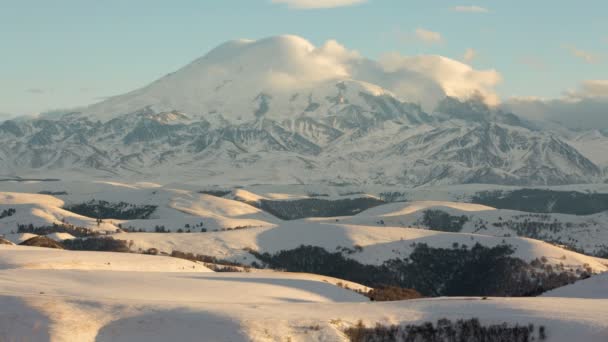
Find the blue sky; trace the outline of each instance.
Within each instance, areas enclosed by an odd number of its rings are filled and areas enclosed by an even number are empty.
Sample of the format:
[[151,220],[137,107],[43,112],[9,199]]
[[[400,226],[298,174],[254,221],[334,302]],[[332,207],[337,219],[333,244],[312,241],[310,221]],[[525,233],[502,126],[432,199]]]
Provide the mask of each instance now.
[[[608,2],[604,0],[570,1],[478,0],[474,2],[450,0],[371,0],[350,6],[320,9],[303,9],[266,0],[0,0],[0,113],[31,114],[44,110],[89,104],[107,96],[119,94],[142,86],[167,73],[182,67],[224,41],[240,38],[254,39],[286,33],[299,35],[318,45],[331,38],[367,57],[376,58],[388,52],[398,52],[404,55],[437,54],[463,61],[466,49],[472,49],[470,64],[476,69],[496,69],[504,79],[496,89],[501,97],[522,96],[559,97],[567,90],[576,88],[584,80],[608,80]],[[479,7],[477,11],[456,11],[458,7]],[[336,2],[350,0],[326,0]]]

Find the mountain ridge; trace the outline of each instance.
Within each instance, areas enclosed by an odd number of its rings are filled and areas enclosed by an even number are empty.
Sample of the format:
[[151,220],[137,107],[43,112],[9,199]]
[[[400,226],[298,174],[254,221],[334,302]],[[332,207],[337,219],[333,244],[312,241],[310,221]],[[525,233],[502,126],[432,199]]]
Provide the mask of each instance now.
[[141,177],[183,180],[202,176],[237,183],[275,182],[345,184],[397,184],[409,186],[473,183],[517,185],[550,185],[601,182],[608,167],[597,150],[605,136],[580,137],[574,140],[560,133],[540,128],[514,114],[488,105],[482,93],[474,91],[466,98],[444,97],[433,112],[426,112],[421,105],[408,102],[389,90],[364,80],[352,79],[352,75],[374,69],[355,65],[373,63],[331,41],[318,48],[297,36],[280,36],[254,41],[232,41],[222,45],[183,68],[139,89],[63,115],[22,120],[8,120],[0,123],[0,174],[11,176],[26,174],[76,174],[86,177]]

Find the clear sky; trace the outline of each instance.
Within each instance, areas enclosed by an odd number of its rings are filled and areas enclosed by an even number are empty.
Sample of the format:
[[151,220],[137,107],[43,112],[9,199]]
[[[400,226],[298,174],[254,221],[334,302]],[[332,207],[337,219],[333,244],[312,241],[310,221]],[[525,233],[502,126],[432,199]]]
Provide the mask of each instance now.
[[[371,59],[389,52],[398,52],[404,55],[437,54],[460,60],[466,60],[477,69],[496,69],[504,79],[497,89],[501,97],[522,96],[558,97],[586,80],[608,79],[608,1],[604,0],[476,0],[472,2],[450,0],[234,0],[0,0],[0,113],[29,114],[51,109],[84,105],[143,86],[161,76],[182,67],[224,41],[240,38],[254,39],[286,33],[299,35],[318,45],[331,38]],[[305,7],[328,7],[334,8],[300,8]]]

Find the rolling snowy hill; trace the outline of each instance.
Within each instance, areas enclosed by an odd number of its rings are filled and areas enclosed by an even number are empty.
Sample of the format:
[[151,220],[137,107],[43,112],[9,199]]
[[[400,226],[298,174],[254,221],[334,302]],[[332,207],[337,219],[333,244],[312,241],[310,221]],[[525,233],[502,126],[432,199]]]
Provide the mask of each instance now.
[[[15,209],[14,214],[0,219],[0,232],[13,242],[20,242],[33,235],[19,235],[19,226],[47,227],[66,224],[99,233],[113,233],[121,229],[130,233],[115,235],[127,240],[134,240],[138,249],[159,248],[164,251],[201,252],[223,258],[246,254],[242,249],[247,247],[270,252],[297,247],[301,244],[319,245],[333,251],[338,246],[350,248],[358,244],[363,246],[404,240],[406,246],[410,236],[432,236],[445,233],[434,231],[407,230],[403,228],[446,230],[445,222],[440,222],[440,227],[432,227],[425,220],[425,211],[437,211],[454,219],[465,216],[466,220],[450,231],[447,244],[469,240],[482,241],[476,236],[484,236],[494,245],[503,240],[521,241],[517,235],[569,246],[591,255],[600,254],[605,251],[608,241],[605,213],[581,216],[560,214],[540,214],[509,210],[498,210],[488,206],[450,201],[418,201],[383,204],[350,216],[283,221],[261,209],[260,201],[271,201],[277,206],[284,204],[285,210],[301,210],[291,206],[327,206],[340,200],[353,200],[377,197],[342,187],[320,187],[258,186],[250,188],[220,188],[220,197],[206,194],[213,190],[209,186],[186,184],[161,185],[147,183],[79,182],[4,182],[0,188],[11,191],[0,193],[0,211]],[[149,216],[143,219],[138,216],[117,219],[115,215],[125,215],[124,208],[154,208]],[[461,198],[460,188],[439,188],[436,198]],[[77,214],[68,210],[84,206],[92,217]],[[429,188],[413,195],[423,198],[430,196]],[[98,224],[99,206],[108,212]],[[134,232],[153,232],[159,229],[166,233],[138,234]],[[180,232],[191,232],[186,235],[170,234]],[[39,233],[29,229],[21,233]],[[217,250],[216,244],[226,249]],[[296,202],[308,199],[313,202]],[[122,202],[126,204],[122,207],[117,204]]]
[[[538,214],[498,209],[484,205],[449,201],[416,201],[381,204],[353,215],[337,217],[313,217],[296,220],[281,220],[259,208],[263,200],[288,206],[303,200],[337,201],[376,197],[348,187],[258,185],[244,188],[191,184],[126,183],[102,181],[13,181],[0,183],[0,214],[0,234],[17,243],[37,235],[30,233],[10,234],[18,224],[50,226],[47,236],[59,241],[75,237],[62,231],[65,223],[92,233],[73,232],[90,239],[110,237],[127,241],[132,253],[73,251],[20,246],[0,245],[0,336],[9,340],[27,336],[34,341],[150,341],[183,340],[236,341],[317,340],[348,341],[349,329],[357,329],[359,320],[366,326],[417,325],[440,320],[479,319],[482,326],[507,323],[505,327],[534,325],[534,337],[542,333],[547,341],[569,341],[575,338],[603,342],[608,336],[608,305],[603,295],[605,273],[545,293],[542,297],[513,298],[443,297],[385,303],[374,302],[352,290],[369,291],[370,287],[334,276],[251,268],[250,272],[211,273],[216,265],[183,259],[189,252],[220,264],[261,265],[282,251],[290,253],[305,245],[323,250],[333,257],[366,269],[369,275],[357,271],[357,278],[368,282],[389,263],[398,263],[420,253],[419,245],[431,247],[432,264],[423,259],[425,270],[437,269],[451,260],[440,258],[438,253],[459,253],[464,260],[474,250],[499,252],[502,245],[513,249],[511,262],[525,266],[525,273],[566,272],[556,278],[540,278],[543,282],[570,275],[572,282],[582,275],[608,271],[608,260],[577,253],[542,241],[520,237],[505,227],[493,227],[493,223],[532,219]],[[584,216],[548,214],[547,223],[557,221],[575,226],[559,231],[547,229],[545,238],[574,236],[585,244],[605,240],[604,213]],[[440,211],[454,217],[468,216],[460,231],[437,231],[424,226],[424,213],[430,210]],[[503,264],[499,258],[497,264],[468,269],[484,274],[483,286],[493,283]],[[438,187],[437,198],[458,199],[472,190],[458,187]],[[325,254],[296,255],[296,261],[311,262]],[[430,188],[417,191],[416,196],[429,198]],[[453,286],[435,278],[433,287]],[[79,214],[70,210],[95,214],[98,218]],[[172,232],[153,233],[160,226]],[[141,255],[154,248],[157,255]],[[454,274],[441,273],[442,280]],[[488,228],[479,229],[481,220]],[[386,191],[380,186],[375,194]],[[487,190],[487,185],[473,188]]]
[[579,339],[602,342],[608,337],[608,326],[605,319],[608,315],[606,299],[589,299],[554,297],[520,298],[439,298],[385,303],[371,303],[358,294],[318,280],[292,277],[288,274],[220,274],[205,272],[173,272],[175,265],[162,263],[165,258],[148,256],[144,259],[154,260],[154,269],[141,268],[143,259],[119,260],[123,267],[139,268],[139,272],[123,272],[113,268],[117,260],[112,253],[79,253],[77,258],[87,266],[112,261],[106,270],[92,272],[86,267],[76,266],[68,259],[57,259],[56,255],[77,253],[36,248],[40,257],[55,259],[55,265],[39,269],[28,268],[30,247],[0,247],[2,256],[11,255],[11,262],[0,267],[0,332],[8,341],[26,336],[32,341],[164,341],[168,340],[199,341],[203,337],[208,341],[277,341],[289,338],[293,341],[327,340],[348,341],[345,330],[356,326],[360,319],[366,326],[398,324],[420,324],[445,319],[453,320],[479,318],[481,324],[534,325],[535,334],[542,327],[546,341],[563,342]]
[[[411,227],[427,228],[433,230],[445,230],[455,232],[480,234],[501,237],[522,236],[568,246],[592,255],[608,253],[608,216],[606,212],[592,215],[579,216],[575,215],[531,213],[511,210],[502,210],[482,205],[458,202],[432,201],[416,201],[386,204],[364,211],[354,216],[341,218],[340,223],[368,226]],[[333,218],[321,219],[309,219],[315,222],[334,222]]]

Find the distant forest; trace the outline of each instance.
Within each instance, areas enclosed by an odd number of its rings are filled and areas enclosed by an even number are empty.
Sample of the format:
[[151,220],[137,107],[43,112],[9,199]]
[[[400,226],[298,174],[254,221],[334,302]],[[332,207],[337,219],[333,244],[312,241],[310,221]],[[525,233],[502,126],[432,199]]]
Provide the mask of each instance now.
[[471,199],[473,203],[486,205],[500,209],[507,209],[530,212],[541,213],[558,213],[580,215],[587,215],[602,212],[608,210],[608,193],[586,193],[574,191],[559,191],[539,189],[522,189],[513,191],[485,191],[476,193]]
[[414,250],[408,258],[386,260],[382,265],[367,265],[346,257],[340,252],[329,252],[320,247],[304,245],[292,250],[284,250],[273,254],[250,251],[256,258],[263,262],[262,266],[294,272],[305,272],[335,277],[363,284],[371,287],[394,286],[414,289],[425,296],[535,296],[552,289],[572,283],[579,279],[589,277],[590,270],[580,270],[572,272],[546,265],[546,260],[536,260],[530,264],[518,258],[513,257],[514,250],[509,245],[501,245],[490,248],[477,244],[471,248],[455,244],[452,249],[430,247],[425,244],[416,244]]

